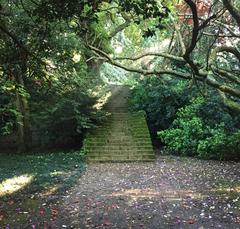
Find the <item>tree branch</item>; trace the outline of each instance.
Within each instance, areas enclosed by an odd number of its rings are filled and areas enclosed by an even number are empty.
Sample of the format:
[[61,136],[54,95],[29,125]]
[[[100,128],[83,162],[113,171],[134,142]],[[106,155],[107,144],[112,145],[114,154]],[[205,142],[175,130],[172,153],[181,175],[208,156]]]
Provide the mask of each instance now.
[[[117,62],[108,55],[108,54],[101,50],[90,45],[88,45],[89,48],[95,52],[96,52],[104,57],[107,62],[115,66],[125,70],[129,72],[133,72],[138,73],[144,75],[152,75],[161,76],[165,74],[172,75],[176,76],[183,79],[190,80],[192,79],[192,75],[187,73],[179,72],[171,69],[157,70],[147,70],[129,67]],[[194,78],[197,80],[206,83],[211,86],[221,91],[237,97],[240,98],[240,90],[224,85],[217,81],[212,77],[206,73],[200,73]]]
[[213,72],[218,74],[221,75],[221,76],[226,78],[230,81],[236,83],[240,85],[240,78],[239,78],[235,75],[225,70],[218,68],[217,68],[213,66],[211,66],[211,68],[213,71]]
[[228,52],[233,54],[239,61],[240,63],[240,52],[236,49],[238,48],[227,46],[219,46],[221,47],[217,47],[215,50],[216,53],[223,52]]
[[149,52],[150,53],[145,53],[141,55],[133,57],[118,57],[113,59],[116,60],[128,60],[135,61],[143,58],[147,56],[155,56],[162,57],[173,60],[181,62],[185,62],[184,58],[182,57],[177,56],[165,53],[161,53]]
[[240,14],[238,10],[232,5],[231,0],[223,0],[223,4],[227,9],[232,16],[236,21],[239,27],[240,27]]
[[0,30],[6,34],[6,35],[10,37],[17,46],[22,49],[28,54],[29,54],[29,51],[27,49],[17,37],[12,33],[5,28],[0,24]]

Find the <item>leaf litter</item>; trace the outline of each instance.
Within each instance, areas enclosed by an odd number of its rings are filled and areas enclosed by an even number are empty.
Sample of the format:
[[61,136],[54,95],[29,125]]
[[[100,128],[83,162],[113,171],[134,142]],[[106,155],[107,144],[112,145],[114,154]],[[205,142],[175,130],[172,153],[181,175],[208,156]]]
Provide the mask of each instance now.
[[66,224],[68,228],[129,228],[133,229],[142,228],[150,229],[173,228],[195,228],[199,229],[212,228],[240,228],[240,164],[232,162],[204,161],[193,158],[182,158],[171,156],[158,156],[156,162],[152,163],[115,163],[91,164],[75,186],[68,193],[62,200],[62,220],[59,224]]

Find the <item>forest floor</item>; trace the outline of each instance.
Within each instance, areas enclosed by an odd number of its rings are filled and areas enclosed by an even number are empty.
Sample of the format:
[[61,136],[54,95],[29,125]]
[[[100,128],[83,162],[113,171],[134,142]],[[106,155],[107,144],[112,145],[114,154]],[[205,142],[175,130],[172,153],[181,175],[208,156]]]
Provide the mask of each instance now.
[[152,162],[124,163],[102,163],[86,165],[80,152],[72,152],[68,153],[57,153],[21,155],[15,154],[0,154],[0,229],[56,229],[67,228],[84,229],[91,228],[144,229],[192,228],[201,229],[215,228],[240,229],[240,163],[232,162],[207,161],[190,158],[158,155],[156,161]]
[[86,167],[81,152],[53,152],[55,153],[39,154],[0,154],[0,229],[23,229],[27,228],[36,229],[44,229],[51,228],[50,224],[56,219],[59,213],[59,205],[62,195],[68,191],[75,184]]
[[158,156],[156,162],[152,163],[118,163],[90,164],[75,186],[62,198],[61,209],[63,210],[61,220],[57,222],[59,228],[121,228],[132,229],[143,228],[150,229],[173,228],[196,228],[200,229],[209,228],[240,228],[240,163],[210,161],[206,161],[190,158],[183,158],[171,156]]
[[[156,162],[146,163],[109,163],[89,164],[86,169],[80,158],[75,153],[72,157],[70,153],[53,155],[29,156],[7,156],[3,161],[1,156],[0,166],[1,170],[0,195],[0,228],[32,229],[91,228],[159,229],[164,228],[195,228],[199,229],[216,228],[240,228],[240,163],[228,162],[206,161],[196,159],[170,156],[158,156]],[[4,191],[12,187],[16,189],[24,184],[24,180],[28,183],[15,193],[5,195]],[[34,176],[33,180],[29,180],[30,175]]]

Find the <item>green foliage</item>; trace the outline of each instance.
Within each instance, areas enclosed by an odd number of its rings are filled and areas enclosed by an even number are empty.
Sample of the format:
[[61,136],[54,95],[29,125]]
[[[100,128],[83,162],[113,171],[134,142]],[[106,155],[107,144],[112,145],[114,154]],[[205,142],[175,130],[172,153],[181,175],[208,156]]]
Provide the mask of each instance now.
[[150,18],[153,19],[154,23],[153,25],[149,27],[144,31],[143,36],[145,38],[151,37],[155,35],[157,30],[160,30],[164,28],[163,25],[162,20],[167,17],[169,13],[169,9],[164,2],[160,3],[158,1],[154,0],[149,0],[147,4],[146,5],[146,1],[142,0],[133,0],[131,1],[119,1],[120,8],[121,6],[124,11],[125,11],[129,13],[134,12],[138,17],[134,22],[139,25],[143,21]]
[[92,108],[96,101],[96,99],[80,91],[75,89],[74,91],[67,92],[62,94],[55,97],[52,94],[52,101],[49,101],[46,105],[42,103],[41,106],[35,104],[36,109],[33,113],[33,122],[38,136],[41,140],[41,145],[46,147],[46,145],[53,146],[61,146],[63,147],[67,144],[76,144],[77,146],[81,145],[81,142],[84,136],[85,131],[90,128],[95,126],[103,116],[104,114]]
[[46,154],[27,154],[23,155],[19,154],[2,154],[0,162],[0,170],[1,176],[0,180],[1,184],[4,180],[20,176],[24,174],[31,176],[33,176],[33,181],[26,188],[26,190],[21,190],[22,193],[35,194],[37,194],[43,191],[48,189],[50,187],[57,186],[59,192],[63,191],[72,186],[74,182],[79,176],[85,168],[84,157],[84,152],[76,151],[67,153],[65,152],[50,152]]
[[179,155],[196,156],[207,159],[240,159],[240,154],[239,146],[240,142],[239,134],[240,118],[239,114],[225,107],[219,95],[215,92],[210,90],[207,96],[203,97],[198,87],[194,86],[190,89],[186,82],[169,79],[164,81],[155,77],[151,77],[138,81],[131,81],[134,85],[132,96],[132,104],[135,110],[146,110],[148,122],[153,137],[158,136],[164,145],[167,152]]
[[166,145],[166,149],[171,152],[179,155],[198,156],[207,159],[234,159],[239,158],[239,147],[240,139],[236,140],[237,132],[237,124],[232,116],[224,110],[224,106],[220,103],[209,98],[197,97],[190,101],[190,104],[178,110],[176,118],[170,128],[159,132],[158,135]]
[[168,81],[164,81],[158,78],[154,77],[150,77],[144,79],[138,83],[136,83],[132,92],[132,105],[135,110],[143,110],[147,113],[148,119],[148,123],[151,131],[153,135],[156,135],[156,132],[161,129],[165,129],[169,127],[173,121],[175,117],[177,110],[187,102],[190,96],[188,92],[189,90],[186,82],[182,81],[173,81],[169,79]]
[[15,130],[15,125],[17,118],[20,114],[17,111],[14,105],[14,102],[11,97],[15,90],[15,86],[10,82],[0,81],[0,136],[10,134]]
[[[93,106],[96,100],[89,91],[93,91],[94,88],[101,83],[98,73],[98,63],[93,61],[87,63],[86,61],[89,57],[89,52],[86,48],[84,39],[87,38],[92,45],[101,41],[100,48],[107,48],[107,34],[103,24],[97,22],[96,18],[97,6],[94,10],[95,1],[81,2],[71,1],[39,1],[38,4],[27,0],[19,2],[17,1],[8,3],[5,0],[1,5],[5,12],[13,12],[7,17],[1,16],[0,22],[12,36],[6,33],[0,36],[0,135],[16,133],[17,129],[21,125],[24,129],[24,124],[17,121],[25,117],[30,117],[29,121],[33,136],[34,146],[54,147],[68,144],[69,142],[80,146],[84,136],[85,131],[96,124],[102,117],[102,113],[94,109]],[[20,111],[16,105],[17,96],[26,100],[27,109]],[[61,10],[63,6],[66,10]]]

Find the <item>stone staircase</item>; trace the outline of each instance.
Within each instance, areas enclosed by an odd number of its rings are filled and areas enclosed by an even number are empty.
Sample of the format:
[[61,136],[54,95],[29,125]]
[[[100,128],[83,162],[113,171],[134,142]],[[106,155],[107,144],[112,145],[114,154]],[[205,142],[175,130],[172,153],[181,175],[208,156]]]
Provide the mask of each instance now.
[[128,87],[120,86],[112,86],[111,91],[112,91],[112,95],[108,103],[105,107],[105,109],[109,114],[105,123],[99,128],[92,130],[87,137],[84,143],[84,149],[87,154],[87,160],[91,162],[113,162],[148,161],[153,161],[155,157],[149,132],[146,122],[144,111],[132,113],[127,109],[129,108],[128,101],[129,91]]

